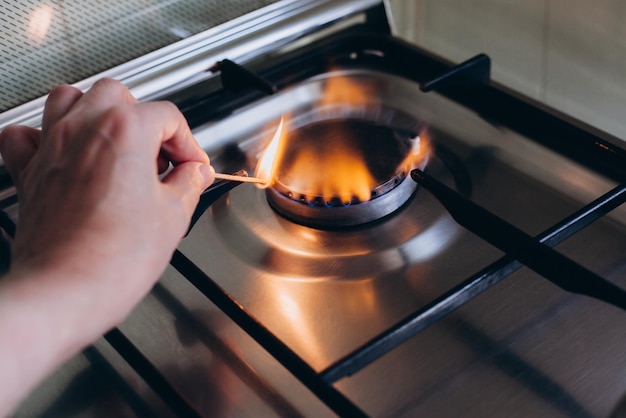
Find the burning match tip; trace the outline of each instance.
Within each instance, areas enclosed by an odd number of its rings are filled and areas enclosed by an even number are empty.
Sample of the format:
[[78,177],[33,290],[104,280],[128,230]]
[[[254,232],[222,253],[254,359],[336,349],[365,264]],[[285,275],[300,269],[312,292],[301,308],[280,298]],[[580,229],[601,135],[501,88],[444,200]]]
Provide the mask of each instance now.
[[244,182],[260,184],[266,184],[266,181],[260,178],[254,177],[248,177],[246,172],[244,170],[242,175],[235,175],[220,173],[215,173],[215,179],[225,180],[230,181]]

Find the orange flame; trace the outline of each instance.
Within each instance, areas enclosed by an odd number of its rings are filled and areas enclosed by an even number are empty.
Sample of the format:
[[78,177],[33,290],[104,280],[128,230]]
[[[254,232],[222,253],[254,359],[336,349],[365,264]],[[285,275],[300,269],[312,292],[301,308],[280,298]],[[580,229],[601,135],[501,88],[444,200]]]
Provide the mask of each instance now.
[[[265,184],[256,186],[262,188],[271,187],[278,181],[294,193],[299,195],[294,198],[307,200],[320,197],[327,201],[339,198],[345,205],[356,199],[362,202],[370,200],[373,189],[379,185],[368,167],[358,138],[348,138],[342,135],[334,136],[332,140],[318,141],[311,143],[292,143],[287,153],[286,117],[282,117],[276,132],[258,161],[254,175],[265,180]],[[320,106],[344,105],[351,106],[372,103],[377,96],[368,85],[343,77],[335,77],[328,80]],[[429,148],[426,132],[422,132],[413,142],[412,148],[408,153],[405,160],[398,165],[397,171],[420,166],[428,158]]]
[[306,196],[321,196],[326,199],[339,198],[344,204],[348,204],[355,198],[361,201],[369,201],[371,190],[375,185],[375,181],[363,161],[360,155],[344,143],[339,142],[333,144],[332,149],[312,150],[302,150],[290,165],[290,170],[286,173],[290,189],[298,192]]
[[428,132],[427,130],[423,130],[418,136],[412,139],[412,146],[403,162],[398,167],[404,167],[417,168],[424,165],[428,160],[431,153],[431,145]]
[[331,77],[326,82],[324,91],[324,95],[319,104],[321,106],[337,104],[360,105],[372,103],[377,96],[373,90],[372,86],[367,85],[345,77]]
[[286,144],[286,133],[284,133],[284,118],[282,118],[275,134],[260,158],[257,163],[254,176],[265,180],[265,184],[257,184],[257,187],[262,188],[267,188],[274,184],[276,180],[276,174],[280,165]]

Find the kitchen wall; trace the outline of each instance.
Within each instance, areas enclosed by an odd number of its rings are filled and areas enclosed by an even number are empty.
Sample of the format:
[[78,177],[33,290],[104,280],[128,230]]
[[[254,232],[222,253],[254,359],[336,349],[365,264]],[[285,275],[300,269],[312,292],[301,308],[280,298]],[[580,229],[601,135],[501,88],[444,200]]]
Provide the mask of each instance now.
[[117,2],[101,0],[0,0],[0,113],[32,99],[45,95],[52,88],[63,83],[73,83],[222,23],[269,4],[277,0],[128,0]]
[[[412,0],[389,0],[400,35],[454,61],[462,61],[476,53],[486,52],[493,58],[493,79],[626,140],[626,2],[618,0]],[[43,94],[58,83],[78,80],[233,17],[241,9],[252,10],[275,0],[133,0],[112,4],[99,0],[23,0],[19,2],[0,0],[0,14],[7,24],[0,26],[0,78],[4,87],[0,97],[0,112]]]
[[616,136],[626,141],[626,2],[618,0],[527,0],[522,2],[513,0],[391,0],[392,12],[400,35],[450,60],[460,62],[480,52],[486,52],[492,59],[492,75],[493,79]]

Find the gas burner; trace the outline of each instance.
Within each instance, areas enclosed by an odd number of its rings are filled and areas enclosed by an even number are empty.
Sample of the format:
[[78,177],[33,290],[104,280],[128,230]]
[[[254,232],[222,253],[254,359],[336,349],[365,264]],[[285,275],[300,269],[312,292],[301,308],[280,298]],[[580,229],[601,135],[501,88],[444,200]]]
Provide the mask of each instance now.
[[267,190],[268,201],[274,210],[288,219],[304,225],[321,228],[354,226],[367,223],[387,216],[399,209],[412,197],[418,185],[406,177],[412,168],[425,166],[426,161],[422,154],[417,162],[414,153],[421,146],[418,134],[387,126],[370,120],[341,118],[317,121],[298,127],[289,134],[289,145],[285,153],[274,185]]

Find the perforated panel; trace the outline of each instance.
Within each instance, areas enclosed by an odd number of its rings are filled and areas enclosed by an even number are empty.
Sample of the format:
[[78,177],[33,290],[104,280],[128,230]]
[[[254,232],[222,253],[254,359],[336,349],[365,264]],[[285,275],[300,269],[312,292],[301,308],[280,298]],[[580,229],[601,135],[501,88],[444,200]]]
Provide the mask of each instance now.
[[48,93],[50,89],[60,84],[75,82],[232,19],[276,1],[272,0],[134,0],[119,1],[73,0],[38,1],[17,0],[2,0],[0,4],[0,113],[11,108]]

